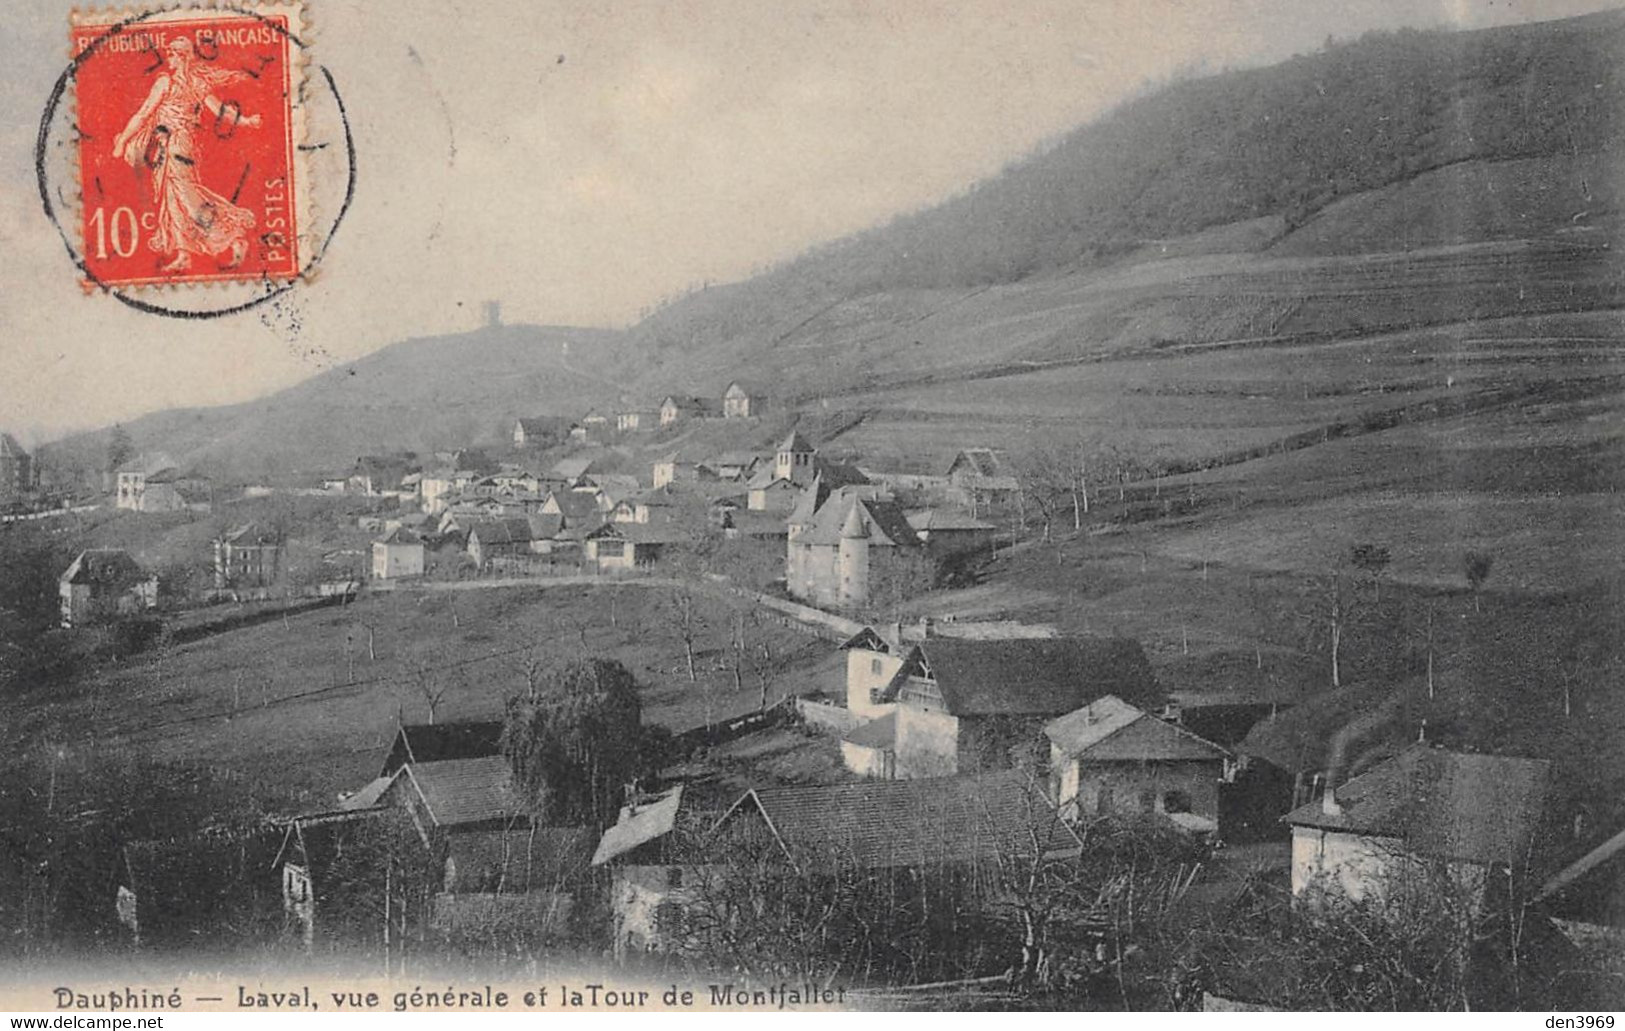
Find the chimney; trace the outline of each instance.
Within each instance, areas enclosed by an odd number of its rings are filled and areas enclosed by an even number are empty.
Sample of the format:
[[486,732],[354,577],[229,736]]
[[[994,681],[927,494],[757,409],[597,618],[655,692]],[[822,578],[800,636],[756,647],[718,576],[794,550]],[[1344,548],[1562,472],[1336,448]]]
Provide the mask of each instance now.
[[928,616],[921,616],[919,622],[919,628],[922,639],[928,639],[934,636],[934,621]]
[[1343,812],[1342,807],[1335,797],[1334,782],[1329,775],[1324,788],[1322,799],[1322,811],[1325,816],[1341,816]]

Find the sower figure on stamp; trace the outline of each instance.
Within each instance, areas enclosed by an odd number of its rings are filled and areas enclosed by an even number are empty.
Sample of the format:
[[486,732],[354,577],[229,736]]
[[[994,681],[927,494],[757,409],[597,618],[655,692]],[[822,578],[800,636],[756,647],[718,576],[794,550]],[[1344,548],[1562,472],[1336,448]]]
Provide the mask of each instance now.
[[[230,257],[221,267],[233,268],[244,260],[255,223],[254,214],[201,184],[201,141],[211,128],[216,140],[227,140],[237,127],[259,127],[260,115],[243,115],[233,100],[222,102],[213,90],[248,77],[245,72],[217,67],[197,60],[190,39],[181,36],[167,46],[166,70],[159,74],[143,103],[114,141],[113,155],[135,166],[143,162],[150,168],[157,215],[148,246],[161,255],[175,255],[161,271],[172,272],[188,268],[193,254]],[[205,123],[204,110],[213,118]]]

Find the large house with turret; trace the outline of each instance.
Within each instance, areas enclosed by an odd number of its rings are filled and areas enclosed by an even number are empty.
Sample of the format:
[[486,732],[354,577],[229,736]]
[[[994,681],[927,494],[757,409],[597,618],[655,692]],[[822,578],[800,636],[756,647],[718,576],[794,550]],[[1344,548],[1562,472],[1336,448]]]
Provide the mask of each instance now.
[[820,474],[801,494],[787,524],[786,589],[791,595],[815,605],[850,610],[867,606],[879,583],[898,572],[910,561],[924,561],[924,548],[900,504],[870,483],[828,487]]

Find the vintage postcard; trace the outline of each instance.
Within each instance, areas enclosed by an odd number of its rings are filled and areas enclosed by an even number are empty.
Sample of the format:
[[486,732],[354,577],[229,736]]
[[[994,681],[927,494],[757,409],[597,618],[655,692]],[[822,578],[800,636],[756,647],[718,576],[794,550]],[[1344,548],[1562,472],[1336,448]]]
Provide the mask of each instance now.
[[1625,0],[966,0],[648,0],[503,4],[336,0],[21,0],[7,7],[0,142],[0,1009],[58,1026],[184,1027],[243,1014],[413,1020],[481,1014],[953,1011],[1144,1013],[1423,1011],[1607,1030],[1625,1001],[1625,251],[1620,244]]

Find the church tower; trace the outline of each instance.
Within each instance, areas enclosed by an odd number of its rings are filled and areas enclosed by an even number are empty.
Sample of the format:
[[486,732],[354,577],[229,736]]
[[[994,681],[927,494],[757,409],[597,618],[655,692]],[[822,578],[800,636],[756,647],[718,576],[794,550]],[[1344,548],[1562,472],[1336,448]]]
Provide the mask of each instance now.
[[788,480],[799,485],[810,481],[813,468],[813,459],[816,451],[798,432],[792,431],[777,450],[775,465],[775,479]]

